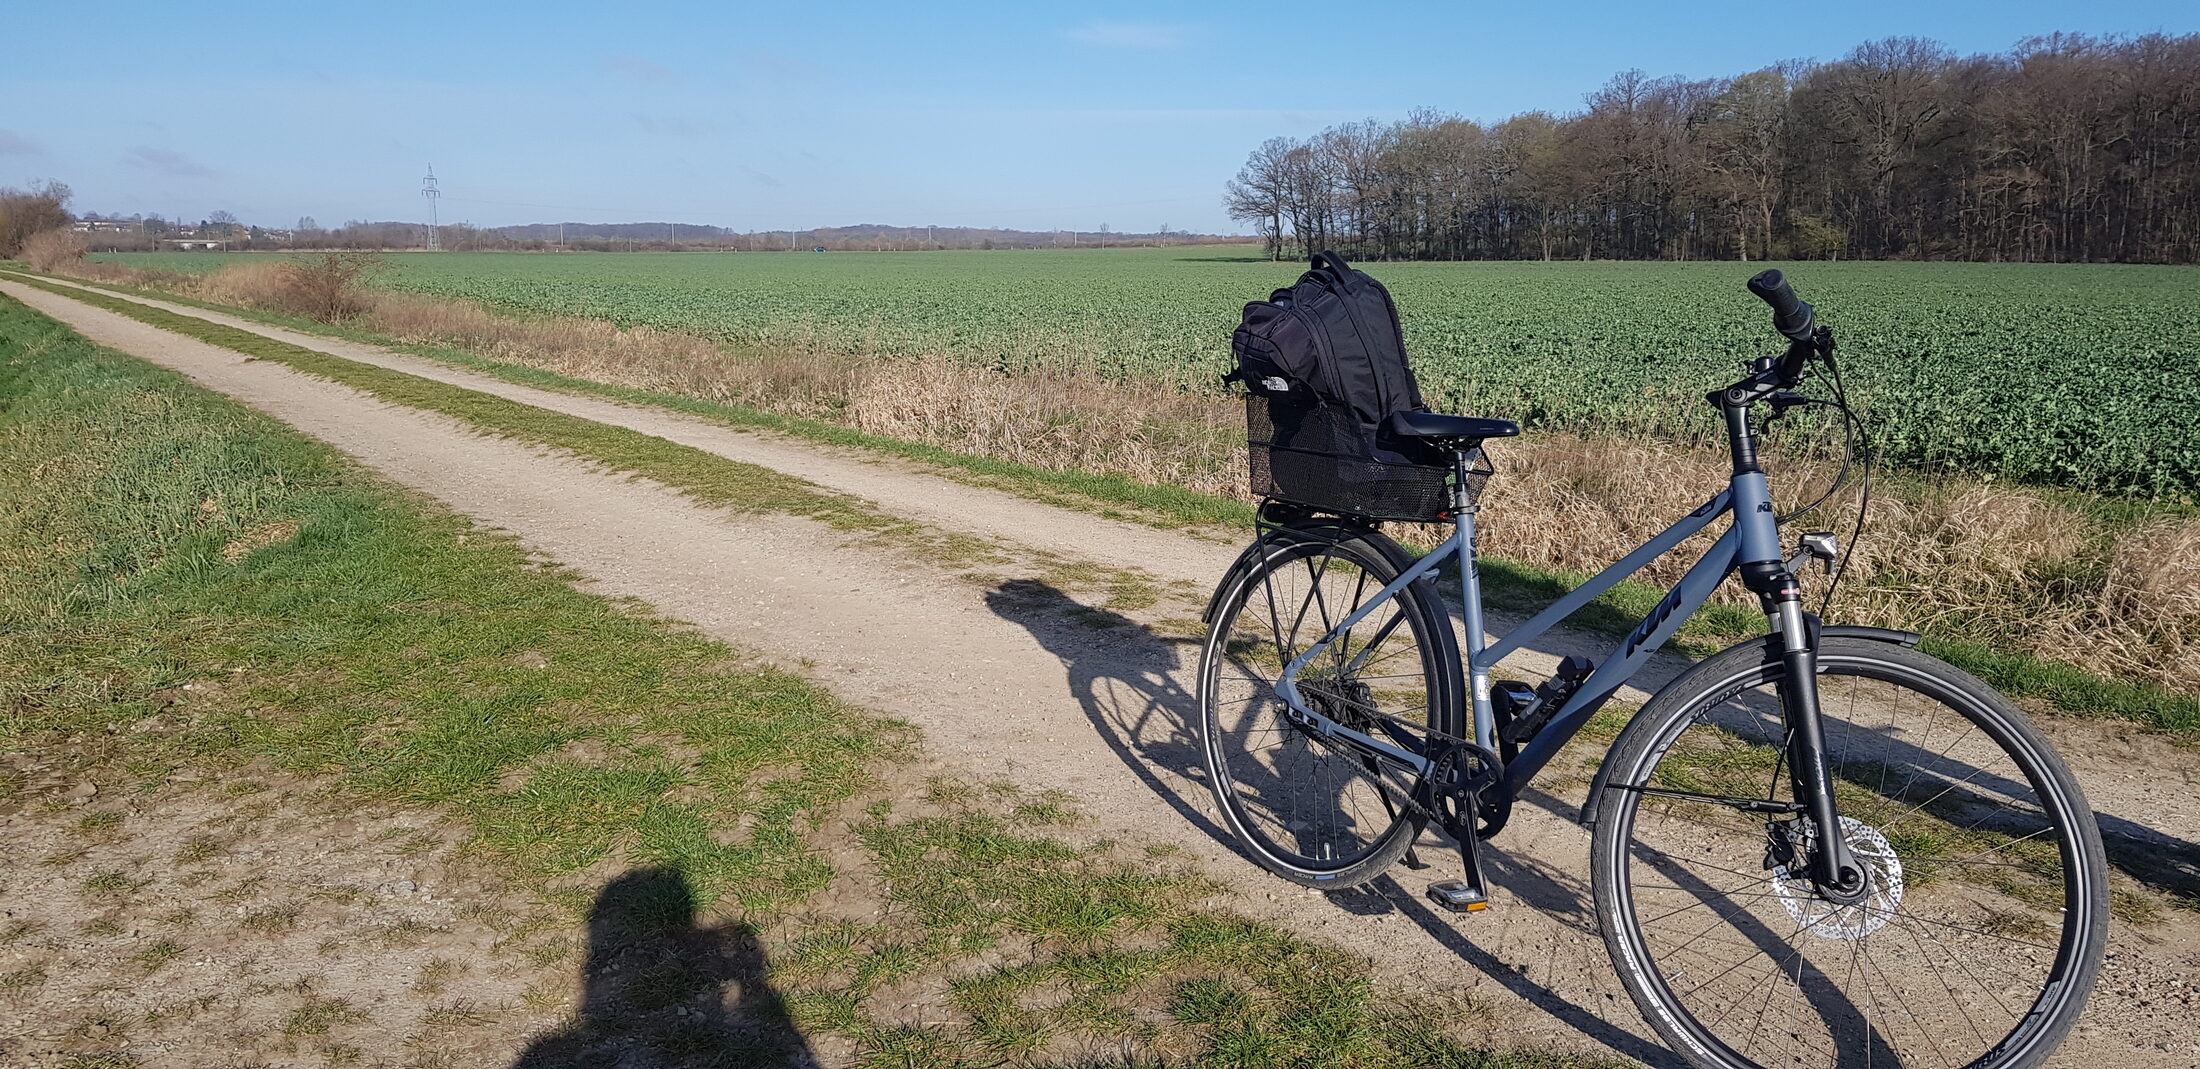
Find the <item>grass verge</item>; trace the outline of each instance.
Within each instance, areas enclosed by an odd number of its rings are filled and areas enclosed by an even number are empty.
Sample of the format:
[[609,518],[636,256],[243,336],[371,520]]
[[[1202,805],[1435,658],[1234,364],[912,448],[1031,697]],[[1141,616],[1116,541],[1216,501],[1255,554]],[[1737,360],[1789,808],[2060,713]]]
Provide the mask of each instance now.
[[[668,1065],[773,1064],[830,1039],[858,1066],[979,1065],[1028,1060],[1251,1066],[1546,1066],[1576,1062],[1480,1050],[1457,1032],[1481,1021],[1472,1007],[1384,991],[1363,961],[1213,907],[1214,888],[1172,860],[1077,838],[1078,817],[1068,802],[942,780],[902,793],[911,729],[844,707],[814,685],[625,604],[579,593],[562,573],[363,473],[322,445],[171,374],[97,347],[9,299],[0,301],[0,581],[0,750],[25,752],[110,796],[144,801],[178,790],[256,799],[269,771],[452,815],[478,854],[589,923],[589,993],[580,1013],[536,1041],[537,1064],[600,1064],[616,1052]],[[310,996],[265,1041],[292,1044],[371,1035],[383,1008]],[[69,820],[81,837],[122,835],[123,818],[75,818],[59,789],[47,794],[10,769],[0,821]],[[745,938],[752,949],[735,1017],[704,1009],[726,981],[718,951]],[[527,1008],[447,1002],[424,1016],[429,1030],[511,1019]],[[100,1021],[99,1037],[169,1028],[206,1034],[205,1019]],[[181,953],[180,944],[130,962],[136,976]],[[209,864],[218,850],[186,844],[178,857]]]
[[[654,438],[369,366],[226,326],[26,275],[16,280],[219,345],[286,363],[401,402],[475,420],[489,430],[568,448],[620,468],[649,475],[717,505],[742,500],[794,502],[774,508],[841,524],[888,526],[896,521],[850,508],[853,503],[799,480]],[[1245,527],[1252,521],[1252,506],[1181,489],[1150,485],[1119,476],[1060,471],[979,457],[862,432],[827,422],[773,414],[751,408],[595,382],[433,346],[410,345],[362,331],[102,283],[77,284],[189,305],[283,328],[359,341],[451,363],[513,383],[673,409],[733,425],[782,432],[825,444],[870,449],[938,466],[946,474],[1041,501],[1166,528]],[[2065,713],[2133,722],[2183,741],[2200,740],[2200,698],[2153,684],[2110,679],[2072,666],[1929,634],[1924,648],[2009,693]],[[1527,610],[1549,603],[1589,576],[1486,556],[1481,560],[1486,597],[1493,608]],[[1628,580],[1604,595],[1569,622],[1579,629],[1621,636],[1657,604],[1665,591],[1646,583]],[[1760,618],[1746,608],[1712,603],[1689,622],[1676,645],[1699,656],[1762,630]],[[777,485],[781,496],[741,497],[727,486]],[[711,462],[740,469],[733,478],[700,476]],[[810,488],[808,501],[785,490],[789,484]],[[412,398],[441,398],[444,408]],[[2112,503],[2088,506],[2113,511]]]

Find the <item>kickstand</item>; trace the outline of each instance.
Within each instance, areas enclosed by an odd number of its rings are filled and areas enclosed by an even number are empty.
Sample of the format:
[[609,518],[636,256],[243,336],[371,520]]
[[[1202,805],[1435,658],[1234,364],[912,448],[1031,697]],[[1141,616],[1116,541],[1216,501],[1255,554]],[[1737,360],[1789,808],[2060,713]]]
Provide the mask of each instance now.
[[1422,861],[1413,847],[1409,846],[1403,854],[1403,860],[1408,869],[1417,871],[1426,869],[1430,867],[1429,863]]
[[1479,843],[1471,823],[1466,823],[1458,835],[1465,872],[1465,879],[1432,882],[1426,889],[1427,896],[1438,905],[1451,912],[1474,912],[1487,909],[1489,905],[1479,855]]

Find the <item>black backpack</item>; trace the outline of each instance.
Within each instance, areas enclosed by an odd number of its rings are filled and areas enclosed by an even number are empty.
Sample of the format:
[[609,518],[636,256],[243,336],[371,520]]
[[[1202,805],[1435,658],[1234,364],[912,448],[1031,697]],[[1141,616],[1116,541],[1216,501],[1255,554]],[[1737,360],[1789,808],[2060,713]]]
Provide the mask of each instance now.
[[1406,353],[1398,315],[1389,291],[1368,274],[1352,268],[1335,252],[1320,252],[1311,257],[1311,267],[1292,288],[1276,290],[1267,301],[1249,302],[1231,342],[1238,369],[1224,381],[1243,381],[1251,392],[1273,395],[1297,394],[1350,409],[1372,432],[1394,411],[1424,408]]
[[1388,289],[1332,252],[1320,252],[1296,284],[1246,306],[1232,342],[1237,367],[1226,379],[1246,386],[1252,491],[1261,496],[1367,518],[1426,522],[1438,519],[1449,503],[1446,458],[1434,456],[1414,441],[1392,441],[1382,428],[1393,412],[1426,409],[1406,356],[1398,314]]

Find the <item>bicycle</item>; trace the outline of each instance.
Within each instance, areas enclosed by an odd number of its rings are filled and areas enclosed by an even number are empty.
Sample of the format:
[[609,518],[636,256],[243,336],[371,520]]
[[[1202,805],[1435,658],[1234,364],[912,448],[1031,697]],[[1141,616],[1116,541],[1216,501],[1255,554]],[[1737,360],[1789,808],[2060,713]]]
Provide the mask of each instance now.
[[[1749,280],[1789,344],[1707,399],[1721,414],[1732,463],[1729,483],[1692,512],[1504,636],[1487,643],[1476,549],[1477,496],[1491,474],[1483,444],[1520,433],[1510,421],[1412,412],[1393,414],[1387,432],[1437,455],[1448,540],[1418,560],[1379,529],[1383,519],[1428,519],[1419,506],[1385,512],[1413,488],[1341,487],[1314,504],[1277,491],[1257,404],[1250,409],[1260,507],[1256,536],[1209,600],[1199,683],[1199,728],[1209,782],[1226,825],[1255,863],[1298,885],[1335,890],[1369,881],[1405,857],[1431,823],[1460,847],[1465,877],[1431,884],[1428,896],[1447,909],[1475,913],[1489,906],[1478,845],[1504,827],[1515,797],[1731,575],[1759,599],[1769,631],[1683,670],[1626,721],[1596,771],[1579,818],[1592,826],[1592,892],[1603,937],[1624,985],[1653,1028],[1693,1065],[2035,1065],[2052,1052],[2080,1014],[2100,966],[2107,926],[2106,859],[2090,809],[2067,768],[2018,711],[1979,679],[1918,651],[1915,633],[1825,623],[1804,608],[1797,570],[1818,559],[1835,578],[1840,539],[1813,532],[1787,555],[1757,447],[1758,413],[1820,403],[1860,429],[1841,383],[1833,336],[1776,270]],[[1491,679],[1497,663],[1724,515],[1733,522],[1601,664],[1571,657],[1541,686]],[[1446,562],[1457,563],[1461,626],[1455,630],[1434,581]],[[1819,372],[1831,378],[1832,400],[1796,392]]]

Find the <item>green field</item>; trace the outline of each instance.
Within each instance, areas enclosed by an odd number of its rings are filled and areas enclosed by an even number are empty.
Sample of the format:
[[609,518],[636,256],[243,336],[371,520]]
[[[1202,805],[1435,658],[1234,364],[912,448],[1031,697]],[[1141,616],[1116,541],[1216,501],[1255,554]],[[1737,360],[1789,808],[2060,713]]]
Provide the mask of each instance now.
[[[1297,266],[1264,262],[1243,249],[1209,247],[1105,251],[779,254],[397,254],[379,283],[398,290],[471,298],[520,312],[555,312],[706,333],[739,346],[804,346],[896,356],[947,352],[1016,373],[1071,367],[1200,386],[1224,369],[1239,306],[1293,279]],[[2089,490],[2192,498],[2200,483],[2200,268],[2105,265],[2001,265],[1930,263],[1781,264],[1839,334],[1854,392],[1871,408],[1883,456],[1908,467],[1957,470]],[[1476,263],[1370,264],[1397,296],[1425,391],[1440,408],[1521,419],[1537,427],[1693,438],[1714,430],[1701,393],[1731,377],[1742,358],[1775,349],[1764,308],[1741,288],[1757,263]],[[236,257],[178,254],[112,256],[138,266],[205,271]]]

